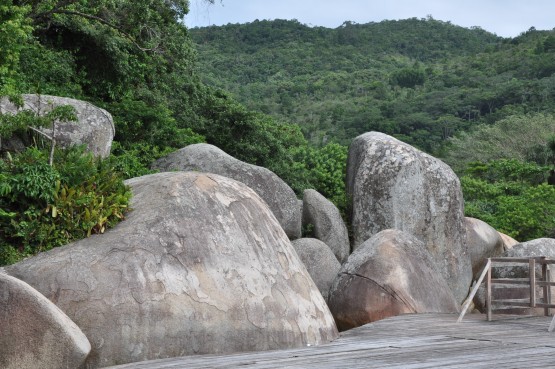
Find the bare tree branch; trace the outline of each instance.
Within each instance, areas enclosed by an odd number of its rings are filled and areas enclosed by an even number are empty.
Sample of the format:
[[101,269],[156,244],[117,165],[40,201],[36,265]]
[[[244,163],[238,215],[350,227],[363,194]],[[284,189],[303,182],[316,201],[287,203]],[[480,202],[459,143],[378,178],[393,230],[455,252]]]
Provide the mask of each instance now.
[[36,128],[31,126],[30,129],[52,141],[55,139],[44,132]]

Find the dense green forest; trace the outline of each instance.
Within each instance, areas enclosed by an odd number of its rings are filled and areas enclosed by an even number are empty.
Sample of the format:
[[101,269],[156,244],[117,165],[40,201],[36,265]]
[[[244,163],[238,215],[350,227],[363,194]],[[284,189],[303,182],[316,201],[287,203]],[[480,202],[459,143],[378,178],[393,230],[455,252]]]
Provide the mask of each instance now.
[[[0,94],[18,103],[22,93],[50,94],[87,100],[112,112],[117,131],[110,159],[98,160],[84,153],[81,147],[61,151],[28,127],[35,125],[48,125],[59,119],[73,120],[71,111],[60,109],[41,119],[29,111],[16,115],[0,114],[0,264],[12,263],[26,256],[102,231],[124,218],[130,193],[121,180],[149,173],[152,161],[189,143],[208,142],[245,161],[269,168],[289,183],[299,196],[305,188],[315,188],[345,211],[348,206],[343,184],[349,139],[365,131],[376,130],[391,134],[430,153],[444,157],[461,175],[470,215],[481,217],[505,232],[522,239],[552,234],[555,224],[552,210],[555,194],[544,182],[553,162],[555,118],[551,115],[555,106],[555,33],[530,30],[513,39],[503,39],[480,29],[467,29],[429,18],[364,24],[346,23],[336,29],[306,26],[294,21],[259,21],[242,25],[187,29],[183,22],[189,4],[187,0],[142,0],[134,1],[0,0]],[[513,150],[501,150],[487,135],[499,132],[512,141],[530,121],[540,128],[537,135],[522,135],[524,143]],[[15,134],[34,144],[22,152],[6,152],[1,143]],[[513,211],[510,222],[505,214]]]
[[281,120],[298,124],[311,142],[317,145],[331,141],[347,145],[354,136],[370,130],[377,130],[393,135],[430,153],[441,154],[446,140],[459,131],[467,130],[479,123],[492,123],[507,116],[541,111],[552,112],[555,108],[555,33],[531,29],[514,39],[503,39],[478,28],[468,29],[430,18],[426,19],[412,19],[363,24],[346,23],[335,29],[305,26],[296,21],[275,20],[192,29],[190,32],[199,53],[198,71],[205,82],[228,91],[249,108],[269,114]]

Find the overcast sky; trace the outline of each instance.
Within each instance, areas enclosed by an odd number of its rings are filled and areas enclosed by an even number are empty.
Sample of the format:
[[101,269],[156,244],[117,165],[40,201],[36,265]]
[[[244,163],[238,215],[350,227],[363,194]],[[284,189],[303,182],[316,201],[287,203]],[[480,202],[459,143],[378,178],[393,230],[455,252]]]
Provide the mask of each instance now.
[[203,0],[190,0],[191,10],[185,21],[188,27],[219,25],[251,22],[257,19],[296,19],[304,24],[334,28],[339,26],[345,21],[352,21],[358,23],[378,22],[387,19],[425,18],[428,14],[437,20],[450,21],[454,24],[465,27],[477,26],[503,37],[514,37],[533,26],[539,30],[552,30],[555,26],[555,0],[352,0],[215,0],[215,5],[209,5]]

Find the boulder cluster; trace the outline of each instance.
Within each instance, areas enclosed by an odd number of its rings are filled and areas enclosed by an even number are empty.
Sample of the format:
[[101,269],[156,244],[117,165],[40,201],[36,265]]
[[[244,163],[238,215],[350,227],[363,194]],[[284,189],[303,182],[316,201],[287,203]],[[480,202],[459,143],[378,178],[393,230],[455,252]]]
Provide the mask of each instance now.
[[[0,368],[94,368],[152,359],[198,354],[277,349],[316,345],[334,340],[341,331],[391,316],[407,313],[457,312],[485,258],[504,254],[521,255],[550,252],[552,240],[537,240],[537,244],[520,244],[480,220],[464,217],[464,208],[459,179],[445,163],[383,133],[369,132],[354,139],[350,147],[346,183],[350,203],[349,218],[351,235],[337,207],[314,189],[305,191],[301,202],[287,184],[270,170],[237,160],[213,145],[192,144],[152,164],[160,173],[127,180],[134,194],[127,219],[107,232],[45,252],[0,269]],[[75,105],[82,126],[109,117],[108,113],[81,102],[65,101]],[[106,155],[102,148],[110,145],[113,134],[104,141],[78,138],[97,145],[88,149],[100,156]],[[37,104],[35,96],[26,96],[28,106]],[[518,273],[510,268],[502,273]]]

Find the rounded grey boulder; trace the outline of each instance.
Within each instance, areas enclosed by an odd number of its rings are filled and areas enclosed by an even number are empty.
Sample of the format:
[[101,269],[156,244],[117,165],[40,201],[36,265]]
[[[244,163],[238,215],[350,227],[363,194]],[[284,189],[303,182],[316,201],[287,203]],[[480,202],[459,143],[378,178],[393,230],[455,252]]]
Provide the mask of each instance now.
[[156,161],[153,165],[153,169],[164,171],[195,171],[213,173],[234,179],[245,184],[255,191],[268,205],[290,239],[301,238],[301,213],[295,193],[289,186],[274,173],[265,168],[243,162],[229,155],[215,146],[207,144],[192,144]]
[[[555,239],[551,238],[541,238],[517,244],[503,253],[502,257],[511,257],[524,258],[544,256],[555,260]],[[492,275],[496,278],[528,278],[528,266],[524,264],[510,263],[504,263],[499,267],[492,268]],[[541,278],[541,268],[538,264],[536,267],[536,277]],[[552,278],[554,278],[553,266],[549,265],[548,267],[551,271]]]
[[344,330],[356,327],[388,317],[408,313],[442,312],[449,313],[458,312],[458,304],[445,280],[436,267],[433,259],[422,243],[413,236],[396,230],[385,230],[372,237],[355,250],[342,266],[339,274],[332,286],[328,303],[339,329]]
[[[69,105],[75,108],[78,121],[74,122],[62,122],[58,124],[55,134],[57,143],[64,147],[84,144],[93,155],[104,158],[109,157],[113,138],[115,134],[113,119],[110,113],[87,102],[70,98],[46,95],[27,94],[22,96],[24,101],[24,105],[22,109],[33,111],[39,115],[43,115],[51,110],[55,107],[63,105]],[[19,109],[5,98],[0,101],[0,113],[5,113],[16,114]],[[48,127],[40,129],[47,134],[51,136],[51,129]]]
[[498,232],[488,224],[478,219],[469,217],[465,217],[465,225],[467,237],[467,242],[468,248],[471,258],[473,272],[473,276],[477,279],[486,263],[486,259],[488,258],[502,255],[505,250],[505,244],[499,232]]
[[333,253],[327,245],[318,239],[312,238],[303,238],[292,241],[292,244],[301,260],[324,298],[327,302],[330,288],[340,269],[341,265]]
[[459,180],[451,168],[441,161],[426,154],[390,136],[376,132],[369,132],[355,138],[350,146],[347,170],[347,192],[352,201],[351,220],[353,235],[354,249],[374,235],[385,229],[396,229],[413,235],[422,241],[433,257],[458,301],[462,302],[468,293],[472,277],[472,269],[465,238],[463,200]]
[[6,272],[24,280],[55,303],[76,322],[91,341],[92,350],[85,365],[90,368],[183,355],[278,349],[320,344],[337,338],[337,330],[326,303],[269,208],[260,197],[243,183],[218,175],[187,172],[167,172],[136,178],[128,181],[134,195],[127,219],[102,235],[97,235],[25,260],[5,268]]
[[347,259],[350,249],[349,239],[347,229],[339,211],[335,205],[318,192],[312,189],[306,189],[303,194],[303,226],[313,225],[313,236],[329,246],[341,264]]
[[91,349],[91,345],[84,334],[75,323],[54,304],[26,283],[8,275],[0,272],[0,367],[4,369],[74,369],[79,367],[85,360]]

